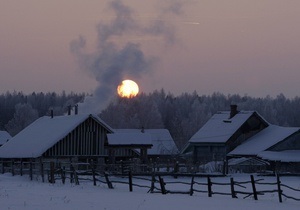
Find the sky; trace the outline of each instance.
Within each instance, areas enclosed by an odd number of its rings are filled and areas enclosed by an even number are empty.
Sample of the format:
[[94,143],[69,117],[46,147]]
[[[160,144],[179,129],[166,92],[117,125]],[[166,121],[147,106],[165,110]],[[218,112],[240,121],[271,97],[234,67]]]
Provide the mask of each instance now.
[[287,97],[299,96],[300,59],[300,1],[292,0],[283,1],[279,0],[229,0],[225,1],[207,0],[168,0],[164,1],[154,0],[141,1],[137,0],[107,1],[56,0],[48,1],[33,0],[19,1],[0,0],[0,94],[9,91],[23,91],[23,93],[57,91],[94,93],[105,97],[116,94],[117,84],[123,79],[133,79],[138,83],[141,91],[146,93],[162,89],[176,95],[186,92],[191,93],[196,90],[199,95],[215,93],[248,95],[255,97],[276,96],[282,93]]

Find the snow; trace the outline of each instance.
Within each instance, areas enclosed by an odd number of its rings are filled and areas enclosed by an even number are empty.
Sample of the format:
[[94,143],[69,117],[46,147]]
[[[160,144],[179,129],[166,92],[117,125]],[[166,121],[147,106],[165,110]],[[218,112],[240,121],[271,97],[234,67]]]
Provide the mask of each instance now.
[[119,145],[152,145],[151,137],[149,133],[145,133],[139,132],[141,133],[117,133],[107,134],[108,142],[108,143],[110,146]]
[[[108,189],[106,185],[102,184],[95,186],[90,182],[82,182],[78,185],[67,183],[64,185],[59,182],[54,184],[44,183],[36,179],[30,181],[28,176],[11,176],[11,174],[0,174],[0,197],[1,209],[6,210],[51,210],[55,209],[58,210],[62,209],[67,210],[97,209],[106,210],[152,210],[157,209],[161,210],[204,209],[215,209],[230,210],[234,209],[253,210],[263,210],[267,209],[278,210],[286,209],[293,210],[298,210],[300,206],[300,202],[288,199],[283,199],[283,203],[279,203],[277,193],[263,195],[259,195],[257,202],[251,198],[243,199],[241,194],[238,199],[234,199],[230,196],[214,195],[210,198],[204,193],[196,193],[192,196],[180,194],[170,194],[164,195],[157,193],[153,194],[147,193],[148,189],[134,187],[133,192],[129,192],[127,185],[118,184],[114,184],[114,189]],[[282,182],[299,190],[299,186],[300,177],[281,177]],[[249,175],[239,174],[233,175],[235,180],[242,181],[244,180],[249,181]],[[212,178],[213,181],[220,182],[227,182],[231,177],[224,177],[220,178]],[[275,177],[263,177],[269,182],[274,182]],[[191,179],[179,177],[179,181],[188,181]],[[189,186],[182,186],[181,190],[187,190]],[[229,191],[229,186],[220,186],[225,189]],[[293,196],[297,197],[296,192]]]
[[212,116],[210,120],[195,134],[192,137],[189,141],[191,143],[225,143],[252,115],[257,112],[251,111],[241,111],[233,117],[234,118],[229,119],[230,113],[229,111],[224,111],[216,114]]
[[9,133],[6,131],[0,131],[0,145],[2,145],[8,141],[11,137]]
[[35,121],[11,139],[4,145],[0,149],[0,158],[33,158],[41,156],[44,152],[56,143],[63,138],[77,126],[91,116],[92,117],[108,129],[112,131],[112,129],[107,125],[99,118],[95,115],[83,114],[85,115],[76,115],[56,116],[52,118],[48,116],[41,117]]
[[274,125],[269,125],[269,126],[250,138],[245,142],[236,148],[228,154],[229,156],[234,155],[256,155],[263,151],[267,150],[267,149],[276,144],[282,141],[291,135],[299,131],[300,128],[294,127],[282,127]]
[[[151,143],[153,146],[149,149],[148,150],[148,155],[169,155],[176,154],[179,152],[177,147],[173,139],[170,134],[170,132],[166,129],[144,129],[144,134],[147,134],[151,136]],[[140,129],[115,129],[115,132],[123,135],[129,133],[142,133]]]
[[284,151],[265,151],[258,154],[258,158],[259,157],[263,159],[272,161],[289,162],[300,162],[300,151],[298,150],[286,150]]

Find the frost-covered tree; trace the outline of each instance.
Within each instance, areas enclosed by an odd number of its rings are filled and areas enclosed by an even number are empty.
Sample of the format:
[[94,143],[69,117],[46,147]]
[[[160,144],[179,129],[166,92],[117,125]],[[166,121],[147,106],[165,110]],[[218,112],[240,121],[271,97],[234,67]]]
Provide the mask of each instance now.
[[15,113],[13,119],[10,120],[6,126],[5,126],[8,132],[13,136],[20,132],[23,129],[33,122],[35,120],[38,118],[38,111],[32,108],[33,107],[29,104],[17,104],[15,107]]

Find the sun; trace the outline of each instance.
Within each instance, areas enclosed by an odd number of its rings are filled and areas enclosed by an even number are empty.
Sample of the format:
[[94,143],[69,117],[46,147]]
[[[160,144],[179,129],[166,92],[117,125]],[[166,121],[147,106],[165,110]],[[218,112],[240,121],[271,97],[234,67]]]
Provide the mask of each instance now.
[[139,88],[136,82],[135,82],[131,80],[124,80],[118,85],[117,90],[117,92],[120,97],[124,97],[131,98],[135,97],[138,93],[139,92]]

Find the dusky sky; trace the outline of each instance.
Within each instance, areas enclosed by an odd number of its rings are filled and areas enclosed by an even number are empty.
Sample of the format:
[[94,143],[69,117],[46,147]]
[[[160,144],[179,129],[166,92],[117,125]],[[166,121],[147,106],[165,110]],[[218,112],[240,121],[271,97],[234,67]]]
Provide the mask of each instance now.
[[[169,1],[151,0],[142,1],[138,0],[121,0],[126,7],[130,9],[130,18],[139,24],[139,31],[135,31],[136,27],[131,26],[125,33],[112,32],[108,40],[121,49],[128,42],[137,44],[143,52],[146,58],[154,58],[155,62],[147,72],[142,72],[135,78],[123,78],[135,80],[139,85],[142,92],[151,92],[156,89],[164,88],[166,92],[170,92],[176,95],[185,92],[191,93],[195,90],[200,94],[209,94],[216,92],[227,94],[234,94],[247,95],[256,97],[275,96],[281,93],[288,97],[300,96],[300,81],[300,0],[228,0],[224,1],[216,0],[173,0]],[[108,25],[118,16],[108,5],[109,1],[91,0],[87,1],[77,0],[53,0],[49,1],[33,0],[20,1],[0,0],[0,92],[13,91],[22,91],[26,93],[36,92],[61,91],[85,92],[92,93],[99,85],[97,75],[78,62],[78,55],[70,50],[72,41],[78,40],[81,35],[86,43],[83,56],[88,55],[96,56],[101,50],[99,45],[99,24]],[[148,25],[159,22],[158,33],[152,32],[145,32]]]

